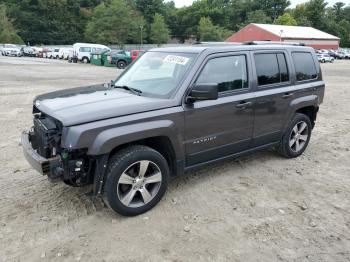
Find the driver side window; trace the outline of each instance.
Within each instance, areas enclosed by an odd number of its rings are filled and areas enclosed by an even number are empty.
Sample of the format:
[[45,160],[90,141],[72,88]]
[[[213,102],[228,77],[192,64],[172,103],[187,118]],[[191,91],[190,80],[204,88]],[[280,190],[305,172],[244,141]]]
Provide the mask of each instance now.
[[200,74],[196,82],[199,84],[218,84],[219,93],[226,92],[248,88],[247,64],[245,55],[236,55],[234,56],[220,57],[209,60]]

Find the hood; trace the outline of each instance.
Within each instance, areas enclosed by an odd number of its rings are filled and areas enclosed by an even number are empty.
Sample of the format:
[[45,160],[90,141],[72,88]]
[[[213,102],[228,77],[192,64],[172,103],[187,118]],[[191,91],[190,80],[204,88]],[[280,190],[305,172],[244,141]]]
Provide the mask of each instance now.
[[65,126],[70,126],[105,119],[132,114],[170,107],[169,100],[165,99],[152,98],[135,95],[121,89],[107,89],[103,84],[94,86],[82,87],[53,92],[38,96],[34,100],[35,107],[46,114],[60,121]]

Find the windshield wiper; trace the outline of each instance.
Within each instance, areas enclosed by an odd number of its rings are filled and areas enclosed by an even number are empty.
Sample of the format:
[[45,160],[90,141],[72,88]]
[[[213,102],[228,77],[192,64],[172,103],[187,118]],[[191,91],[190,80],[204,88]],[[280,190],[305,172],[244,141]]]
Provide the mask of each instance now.
[[142,92],[141,90],[135,88],[129,87],[125,85],[121,86],[114,86],[114,88],[119,88],[124,89],[131,92],[136,95],[140,96]]
[[113,88],[118,88],[126,90],[131,92],[136,95],[140,96],[142,92],[141,90],[127,86],[126,85],[118,86],[115,85],[114,82],[111,82],[110,86]]

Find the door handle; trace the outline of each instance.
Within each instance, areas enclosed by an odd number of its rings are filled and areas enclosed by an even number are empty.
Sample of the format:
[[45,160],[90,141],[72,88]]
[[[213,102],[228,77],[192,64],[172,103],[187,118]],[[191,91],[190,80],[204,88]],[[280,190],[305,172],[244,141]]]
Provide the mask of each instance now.
[[293,93],[284,93],[286,94],[282,95],[282,98],[286,99],[287,98],[291,97],[295,94]]
[[253,104],[251,103],[253,102],[247,102],[243,101],[235,105],[236,108],[245,108]]

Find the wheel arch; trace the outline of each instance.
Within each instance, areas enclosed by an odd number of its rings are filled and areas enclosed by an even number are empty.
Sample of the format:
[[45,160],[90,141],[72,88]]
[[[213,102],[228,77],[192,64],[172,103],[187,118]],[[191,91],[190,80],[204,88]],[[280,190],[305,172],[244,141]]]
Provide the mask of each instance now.
[[81,59],[81,61],[84,61],[84,59],[88,59],[87,60],[89,64],[90,60],[88,56],[83,56]]
[[140,145],[147,146],[153,149],[161,154],[166,160],[169,166],[170,171],[172,175],[176,175],[178,171],[177,164],[177,159],[174,147],[169,137],[165,136],[156,136],[154,137],[150,137],[133,141],[123,144],[119,145],[112,149],[110,153],[109,154],[109,158],[110,158],[118,152],[123,149],[134,145]]
[[314,127],[316,119],[317,114],[319,109],[320,100],[318,96],[316,95],[308,95],[310,96],[305,96],[297,98],[291,101],[289,107],[290,107],[289,114],[284,126],[284,130],[287,128],[290,121],[296,113],[301,113],[307,115],[310,119],[312,123],[312,127]]
[[305,106],[307,107],[298,108],[300,109],[296,110],[296,113],[300,113],[305,115],[309,117],[313,128],[315,126],[315,122],[317,117],[317,115],[319,108],[318,106]]

